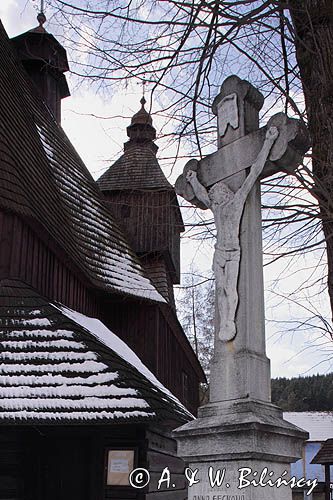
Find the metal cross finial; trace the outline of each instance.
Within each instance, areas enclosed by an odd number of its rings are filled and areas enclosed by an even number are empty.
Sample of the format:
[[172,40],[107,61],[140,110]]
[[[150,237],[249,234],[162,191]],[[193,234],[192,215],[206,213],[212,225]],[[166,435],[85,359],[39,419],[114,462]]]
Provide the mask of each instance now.
[[138,85],[142,85],[142,93],[143,99],[145,99],[146,89],[145,85],[149,82],[144,78],[142,79],[138,82],[137,83]]

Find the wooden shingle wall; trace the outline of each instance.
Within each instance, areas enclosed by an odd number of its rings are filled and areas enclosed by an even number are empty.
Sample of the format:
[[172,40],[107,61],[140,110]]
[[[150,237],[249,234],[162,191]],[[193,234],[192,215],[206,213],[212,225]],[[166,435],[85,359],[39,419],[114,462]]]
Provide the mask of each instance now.
[[[146,431],[147,443],[147,469],[150,473],[151,479],[146,496],[146,500],[183,500],[187,499],[187,483],[184,473],[185,465],[183,461],[177,457],[176,444],[175,440],[169,437],[157,429],[150,429]],[[170,472],[170,486],[165,481],[158,489],[158,481],[161,479],[163,471],[167,466]]]
[[[173,394],[195,415],[199,404],[199,383],[204,380],[192,348],[189,343],[169,306],[139,305],[123,303],[110,304],[104,308],[105,314],[103,320],[105,324],[129,345],[163,384],[170,389]],[[186,377],[188,381],[188,388],[185,394],[183,384]]]
[[[39,237],[33,229],[19,217],[9,212],[0,211],[0,278],[18,278],[34,287],[43,295],[86,314],[96,316],[99,310],[97,300],[71,267],[71,260],[67,258],[68,265],[66,265],[66,254],[58,255],[49,247],[52,243],[46,232],[40,229]],[[48,246],[44,240],[48,239]]]
[[[152,426],[125,425],[104,427],[81,426],[65,427],[36,426],[32,428],[24,427],[10,427],[2,428],[0,435],[0,500],[173,500],[183,500],[188,496],[185,488],[184,462],[176,456],[176,443],[170,436],[170,430]],[[148,470],[151,478],[149,485],[143,490],[131,487],[106,486],[106,458],[108,449],[135,449],[135,467],[141,467]],[[169,467],[172,482],[175,486],[156,488],[164,467]]]
[[175,195],[173,190],[162,190],[160,191],[119,191],[105,194],[109,204],[111,211],[122,226],[128,237],[132,247],[137,254],[143,254],[151,252],[169,252],[171,266],[170,270],[174,284],[179,282],[180,265],[179,258],[180,238],[179,234],[182,229],[177,218],[177,210],[180,210],[175,204]]
[[16,432],[11,432],[7,429],[2,428],[0,432],[0,499],[13,500],[23,500],[23,479],[21,473],[21,463],[23,458],[22,449],[22,442],[20,438],[20,434]]

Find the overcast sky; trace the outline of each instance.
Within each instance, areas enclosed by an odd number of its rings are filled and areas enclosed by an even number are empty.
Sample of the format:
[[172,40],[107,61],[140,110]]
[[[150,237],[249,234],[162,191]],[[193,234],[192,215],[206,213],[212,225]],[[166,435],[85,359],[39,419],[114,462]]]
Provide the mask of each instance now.
[[[289,331],[295,320],[300,321],[309,315],[308,308],[321,314],[329,312],[327,294],[314,297],[316,290],[306,291],[301,304],[281,298],[301,286],[303,279],[300,270],[305,267],[313,265],[313,260],[320,258],[319,254],[309,257],[303,257],[293,264],[285,278],[279,281],[278,279],[286,263],[279,262],[264,269],[266,285],[274,283],[275,293],[266,292],[266,318],[267,352],[271,360],[272,376],[295,376],[316,373],[326,373],[333,370],[333,346],[320,335],[320,330],[311,327],[304,331],[300,328],[293,332]],[[139,109],[142,90],[138,84],[118,92],[111,98],[91,90],[87,84],[77,88],[69,73],[68,80],[73,95],[63,101],[63,113],[62,124],[66,132],[94,177],[98,177],[121,153],[123,144],[126,140],[126,127],[129,123],[129,118]],[[9,35],[14,36],[36,26],[36,3],[31,0],[0,0],[0,17]],[[193,261],[204,272],[211,266],[212,254],[212,243],[196,243],[187,239],[182,243],[182,267],[185,272],[189,272],[189,267]],[[185,161],[178,163],[172,173],[166,168],[165,173],[172,183],[180,172]],[[158,133],[163,123],[162,118],[157,116],[153,120]],[[312,323],[318,325],[318,320],[314,318]]]

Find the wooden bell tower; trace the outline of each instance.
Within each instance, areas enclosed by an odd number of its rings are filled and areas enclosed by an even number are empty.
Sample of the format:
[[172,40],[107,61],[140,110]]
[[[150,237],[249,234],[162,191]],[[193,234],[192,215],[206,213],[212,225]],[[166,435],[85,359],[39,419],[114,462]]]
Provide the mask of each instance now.
[[62,45],[58,42],[54,36],[48,33],[43,26],[46,20],[46,18],[42,10],[37,17],[40,26],[11,39],[11,41],[16,50],[18,57],[22,63],[26,71],[30,77],[43,100],[47,105],[59,125],[61,121],[61,100],[70,95],[65,75],[69,68],[66,51]]
[[182,218],[174,189],[167,180],[160,167],[156,155],[158,148],[154,142],[156,131],[152,124],[152,118],[145,108],[145,97],[141,101],[141,109],[132,118],[131,123],[127,128],[128,141],[124,145],[124,154],[98,179],[97,183],[104,194],[113,213],[125,231],[132,247],[140,258],[143,265],[150,279],[169,304],[174,305],[173,285],[179,283],[180,275],[180,234],[184,229]]

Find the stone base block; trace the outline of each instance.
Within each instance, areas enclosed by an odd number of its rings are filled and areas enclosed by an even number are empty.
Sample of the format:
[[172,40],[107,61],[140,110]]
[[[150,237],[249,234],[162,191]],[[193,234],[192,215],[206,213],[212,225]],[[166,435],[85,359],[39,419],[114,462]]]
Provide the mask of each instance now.
[[[281,410],[273,404],[250,400],[236,400],[205,405],[200,409],[198,419],[187,424],[178,429],[174,433],[178,443],[178,455],[185,460],[200,481],[188,488],[188,500],[291,500],[292,488],[280,480],[290,481],[290,464],[301,456],[302,445],[308,434],[283,419]],[[215,481],[218,477],[223,479],[220,485]]]
[[[292,500],[292,485],[284,485],[278,486],[279,483],[273,484],[281,478],[286,480],[290,479],[290,465],[279,463],[269,463],[258,460],[247,460],[243,461],[215,461],[190,463],[189,466],[192,471],[192,475],[197,469],[196,478],[200,481],[188,488],[188,500]],[[216,482],[218,478],[220,482]]]

